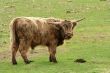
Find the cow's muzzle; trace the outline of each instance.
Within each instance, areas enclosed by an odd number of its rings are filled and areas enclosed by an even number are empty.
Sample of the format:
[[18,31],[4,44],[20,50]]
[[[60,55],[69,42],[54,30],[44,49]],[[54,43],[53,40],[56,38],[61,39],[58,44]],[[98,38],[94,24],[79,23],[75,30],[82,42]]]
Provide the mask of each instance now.
[[72,38],[73,34],[71,33],[66,33],[65,35],[65,39],[69,39]]

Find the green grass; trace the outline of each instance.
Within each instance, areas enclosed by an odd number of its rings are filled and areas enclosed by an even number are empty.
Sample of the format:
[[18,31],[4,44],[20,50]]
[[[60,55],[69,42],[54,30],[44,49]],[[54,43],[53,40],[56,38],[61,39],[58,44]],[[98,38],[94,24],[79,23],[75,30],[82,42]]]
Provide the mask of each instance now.
[[[53,17],[67,19],[79,19],[85,17],[86,19],[78,24],[74,31],[74,36],[71,40],[65,41],[64,45],[60,46],[57,50],[57,54],[58,64],[55,64],[48,62],[48,51],[43,47],[41,48],[44,48],[44,51],[39,51],[43,49],[40,49],[36,48],[37,52],[38,50],[40,54],[32,55],[31,58],[34,62],[26,66],[21,58],[22,57],[18,58],[17,57],[18,65],[14,66],[11,64],[11,60],[10,58],[8,59],[0,60],[0,73],[109,73],[110,71],[110,1],[90,0],[70,0],[73,2],[69,2],[69,0],[0,0],[0,53],[10,50],[9,45],[10,47],[9,34],[9,22],[10,22],[12,18],[19,16],[24,16],[47,17]],[[73,61],[79,58],[82,58],[86,60],[87,62],[82,64],[76,63]],[[73,11],[70,13],[66,13],[66,11]]]

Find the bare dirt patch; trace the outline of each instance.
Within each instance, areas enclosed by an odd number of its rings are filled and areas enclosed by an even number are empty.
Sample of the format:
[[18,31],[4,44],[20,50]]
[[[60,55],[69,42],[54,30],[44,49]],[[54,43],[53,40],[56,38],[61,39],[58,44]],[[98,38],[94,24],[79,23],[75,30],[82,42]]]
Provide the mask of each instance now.
[[10,59],[11,57],[11,51],[2,51],[4,52],[0,52],[0,61],[6,59]]
[[[36,48],[33,50],[33,54],[30,48],[29,52],[28,50],[27,56],[30,58],[37,56],[37,57],[41,55],[42,54],[48,54],[48,52],[46,48],[45,47],[41,48],[43,47],[38,48],[40,49]],[[11,50],[7,50],[7,51],[0,52],[0,61],[5,60],[11,60]],[[16,58],[21,57],[19,52],[18,50],[16,57]]]

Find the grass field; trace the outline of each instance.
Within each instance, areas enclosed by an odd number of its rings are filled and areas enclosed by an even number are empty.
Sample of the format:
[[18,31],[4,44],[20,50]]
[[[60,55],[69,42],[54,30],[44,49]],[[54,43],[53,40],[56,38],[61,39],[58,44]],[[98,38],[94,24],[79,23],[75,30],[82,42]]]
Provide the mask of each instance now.
[[[0,73],[110,73],[110,2],[109,0],[105,1],[97,0],[0,0]],[[11,63],[11,54],[9,46],[10,46],[9,35],[9,22],[10,22],[12,18],[17,17],[17,16],[21,16],[48,17],[53,17],[67,19],[79,19],[85,17],[86,19],[79,23],[77,27],[75,28],[74,32],[74,36],[71,40],[65,41],[64,45],[61,46],[57,48],[57,55],[58,63],[56,64],[50,63],[48,60],[48,52],[46,47],[36,47],[35,51],[38,53],[34,54],[29,54],[30,59],[35,61],[28,65],[24,64],[24,63],[21,57],[17,56],[18,65],[14,66]],[[87,62],[85,63],[75,63],[74,61],[79,58],[84,58]]]

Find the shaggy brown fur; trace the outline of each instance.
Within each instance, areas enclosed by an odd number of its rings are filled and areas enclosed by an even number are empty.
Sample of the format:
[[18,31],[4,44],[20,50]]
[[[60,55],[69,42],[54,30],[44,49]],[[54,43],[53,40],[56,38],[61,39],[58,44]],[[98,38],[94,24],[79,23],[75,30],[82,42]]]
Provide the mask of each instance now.
[[56,52],[56,47],[63,44],[64,39],[70,39],[73,35],[72,30],[73,32],[73,28],[76,26],[76,22],[78,21],[59,20],[61,19],[51,18],[43,18],[27,17],[18,17],[14,19],[13,19],[10,24],[11,36],[11,41],[12,57],[12,62],[13,64],[17,64],[16,58],[15,58],[17,50],[18,52],[18,49],[21,54],[22,58],[23,58],[25,63],[28,64],[32,61],[29,61],[26,54],[29,48],[29,47],[33,48],[38,45],[44,45],[48,47],[50,55],[49,58],[50,62],[52,62],[56,63],[57,61],[55,56]]

